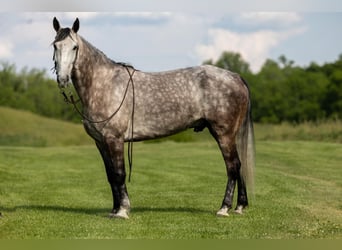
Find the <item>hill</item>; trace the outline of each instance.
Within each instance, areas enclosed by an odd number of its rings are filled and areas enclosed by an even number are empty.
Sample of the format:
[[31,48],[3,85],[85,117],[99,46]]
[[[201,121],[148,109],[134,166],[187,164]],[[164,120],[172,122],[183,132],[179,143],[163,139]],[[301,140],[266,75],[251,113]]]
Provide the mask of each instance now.
[[54,119],[42,117],[27,111],[22,111],[4,107],[0,107],[0,145],[13,146],[58,146],[91,144],[93,142],[85,132],[82,125],[75,124]]

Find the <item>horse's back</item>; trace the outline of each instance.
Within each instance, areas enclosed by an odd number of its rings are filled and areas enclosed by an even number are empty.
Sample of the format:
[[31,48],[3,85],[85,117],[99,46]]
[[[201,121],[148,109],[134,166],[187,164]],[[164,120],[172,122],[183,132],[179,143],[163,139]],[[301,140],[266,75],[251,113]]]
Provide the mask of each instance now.
[[209,94],[215,95],[221,92],[229,92],[233,91],[238,92],[244,84],[239,74],[211,65],[201,65],[203,66],[191,67],[168,71],[153,73],[143,73],[142,83],[143,87],[149,89],[142,92],[146,95],[148,91],[152,95],[164,93],[165,100],[169,97],[173,99],[176,98],[187,98],[192,99],[198,95]]
[[198,127],[198,131],[202,130],[206,120],[209,121],[214,121],[231,116],[236,117],[236,113],[240,111],[241,102],[245,101],[245,89],[244,84],[239,75],[223,69],[208,65],[156,73],[145,73],[141,72],[135,75],[136,88],[135,132],[138,137],[143,139],[145,135],[152,137],[162,136],[166,134],[172,134],[190,127]]

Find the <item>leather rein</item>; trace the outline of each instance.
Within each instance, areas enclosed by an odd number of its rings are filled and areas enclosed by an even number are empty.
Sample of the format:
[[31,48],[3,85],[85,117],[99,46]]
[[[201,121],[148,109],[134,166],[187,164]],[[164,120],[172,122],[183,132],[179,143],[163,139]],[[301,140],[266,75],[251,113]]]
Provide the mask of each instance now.
[[64,90],[61,90],[61,94],[63,95],[65,103],[72,104],[77,113],[85,120],[89,122],[89,123],[98,124],[103,123],[103,129],[109,121],[119,112],[126,98],[130,84],[132,85],[132,102],[131,125],[131,135],[129,140],[128,141],[128,150],[129,172],[129,177],[128,179],[130,183],[133,163],[133,140],[134,118],[135,96],[134,89],[134,85],[133,76],[136,71],[133,67],[132,73],[130,70],[131,67],[126,65],[122,65],[126,70],[129,76],[129,78],[127,82],[125,91],[121,102],[117,109],[108,117],[106,119],[100,120],[93,120],[91,119],[82,112],[77,106],[77,104],[80,100],[81,99],[75,100],[73,95],[70,91],[69,97]]

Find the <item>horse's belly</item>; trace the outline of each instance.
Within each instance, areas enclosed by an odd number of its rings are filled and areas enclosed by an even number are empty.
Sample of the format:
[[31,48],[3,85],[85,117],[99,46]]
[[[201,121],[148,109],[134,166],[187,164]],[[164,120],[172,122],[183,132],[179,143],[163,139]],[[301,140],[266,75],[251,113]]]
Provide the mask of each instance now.
[[[148,117],[148,119],[140,119],[142,120],[135,119],[133,126],[133,139],[137,141],[140,140],[144,140],[158,138],[168,136],[182,131],[188,128],[192,127],[193,123],[200,118],[198,117],[194,117],[192,113],[185,114],[175,113],[163,113],[158,116],[154,117]],[[132,136],[132,125],[131,123],[126,133],[125,139],[129,141]]]

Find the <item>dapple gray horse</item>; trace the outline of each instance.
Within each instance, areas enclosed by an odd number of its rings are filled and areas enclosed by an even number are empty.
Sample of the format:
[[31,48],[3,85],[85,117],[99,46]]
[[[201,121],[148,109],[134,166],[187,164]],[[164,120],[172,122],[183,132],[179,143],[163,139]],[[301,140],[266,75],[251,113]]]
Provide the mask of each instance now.
[[236,213],[242,213],[242,209],[248,205],[246,186],[248,176],[252,176],[254,165],[254,146],[250,96],[247,84],[238,74],[212,66],[201,66],[156,73],[147,73],[136,70],[131,66],[121,63],[117,63],[106,57],[103,53],[77,34],[80,20],[76,19],[71,28],[62,28],[55,17],[52,24],[57,34],[53,43],[55,69],[59,88],[63,90],[72,81],[80,100],[82,107],[83,124],[87,133],[94,139],[103,159],[107,175],[113,193],[113,208],[109,216],[123,218],[128,218],[130,203],[125,182],[126,174],[124,163],[124,142],[131,141],[139,141],[167,136],[191,128],[197,132],[207,128],[218,143],[225,162],[228,178],[225,194],[218,216],[228,216],[228,212],[232,207],[233,196],[236,184],[238,191]]

